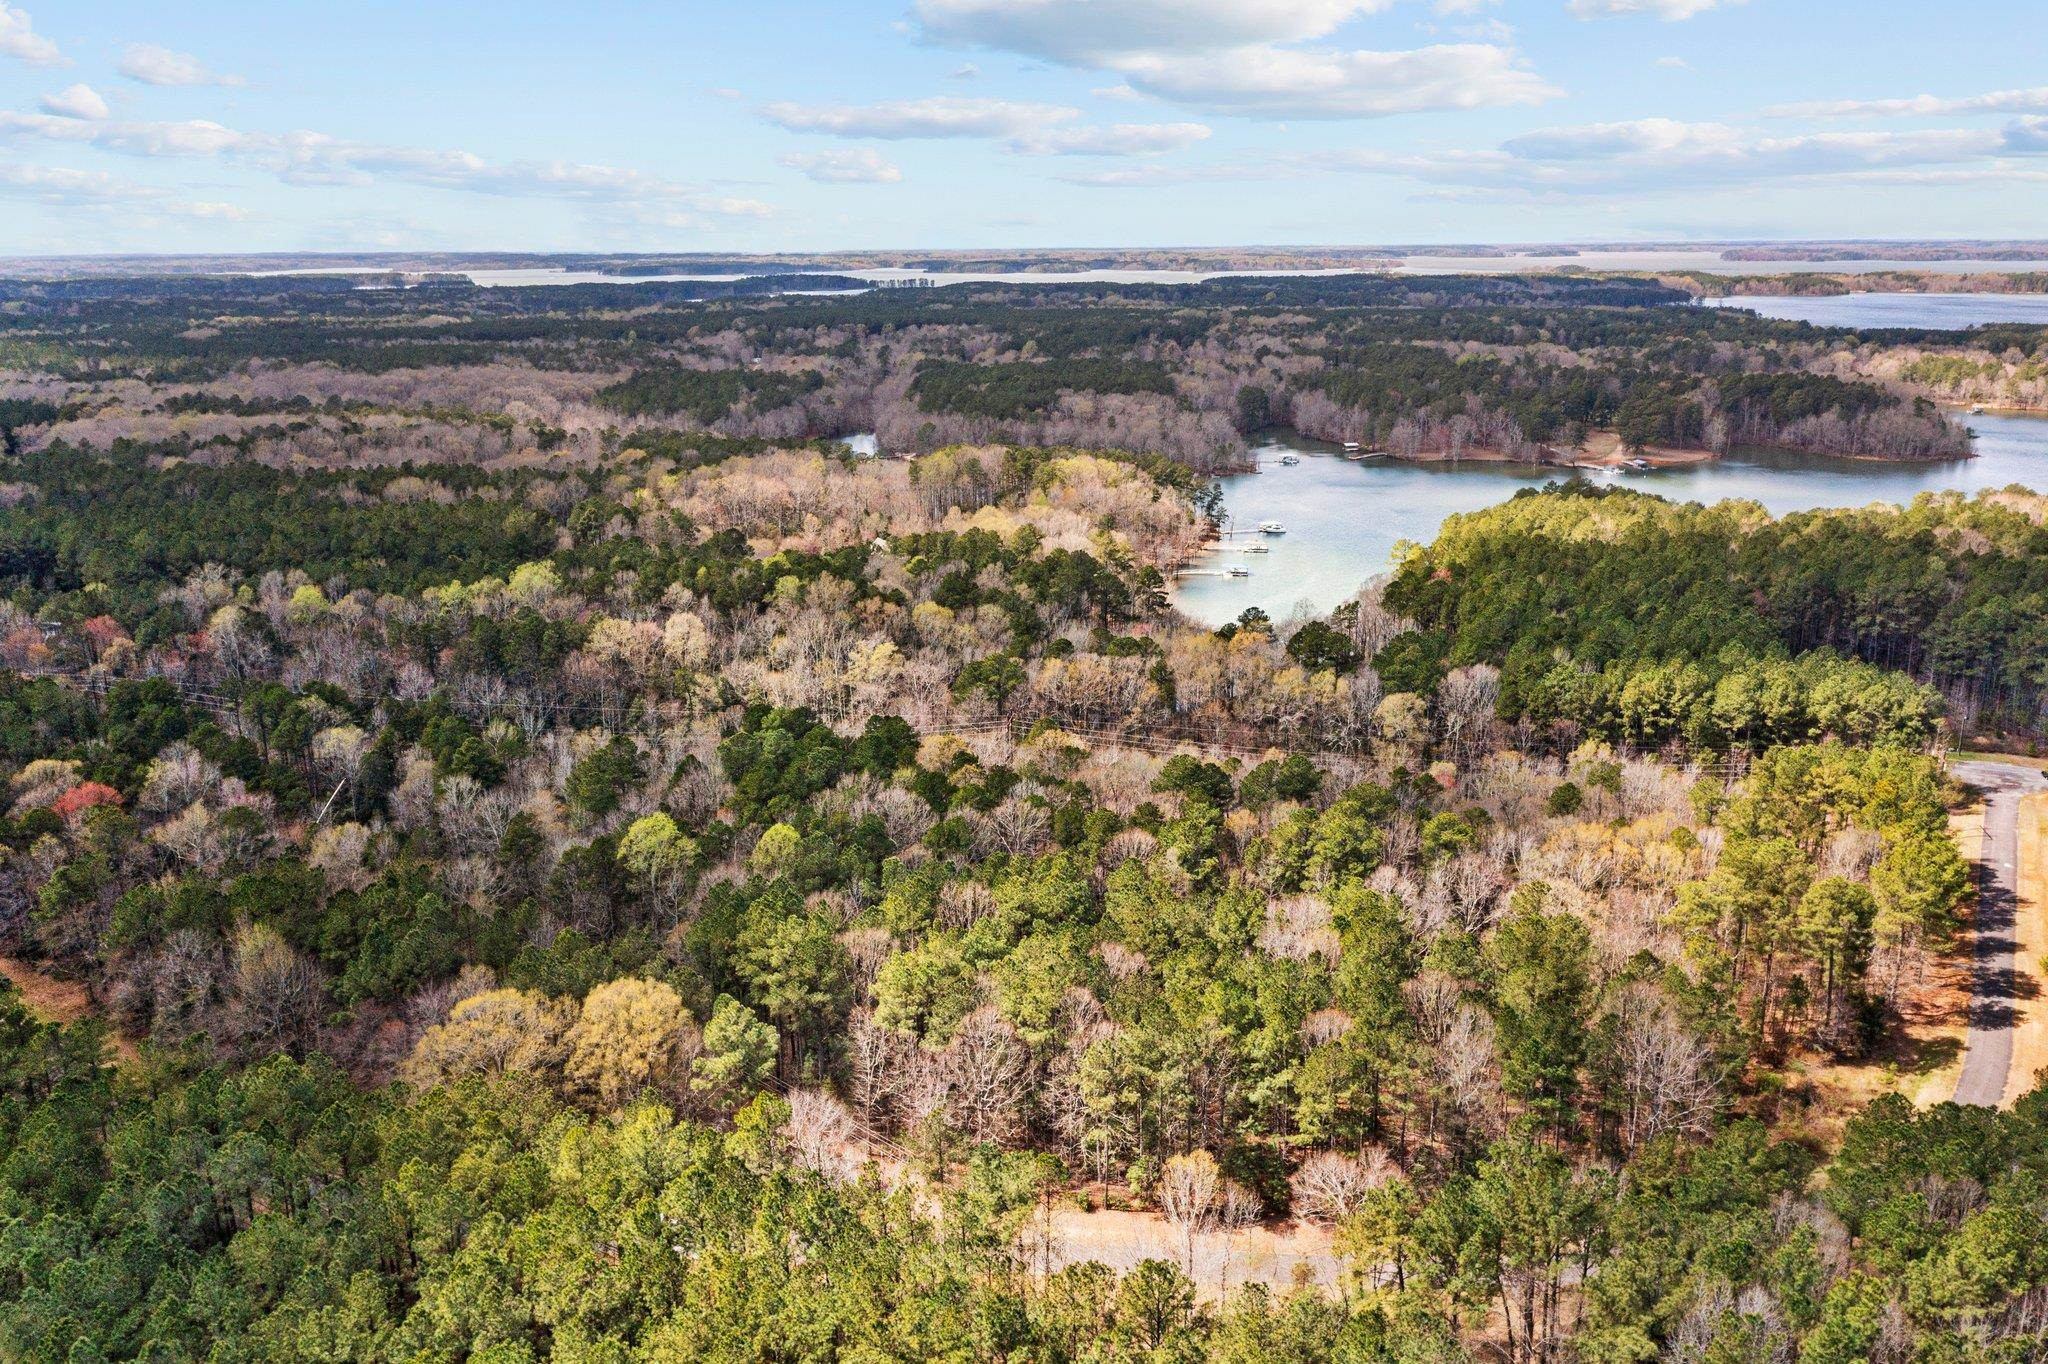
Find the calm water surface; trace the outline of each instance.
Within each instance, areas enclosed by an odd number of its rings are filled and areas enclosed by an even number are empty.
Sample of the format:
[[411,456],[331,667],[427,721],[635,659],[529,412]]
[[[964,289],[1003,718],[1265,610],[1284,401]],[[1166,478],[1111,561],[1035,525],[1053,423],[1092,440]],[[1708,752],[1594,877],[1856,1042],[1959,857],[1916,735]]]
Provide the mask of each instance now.
[[1719,250],[1585,250],[1568,255],[1456,256],[1414,256],[1401,259],[1398,270],[1411,274],[1474,273],[1478,274],[1547,271],[1569,268],[1616,271],[1692,270],[1726,275],[1764,275],[1814,273],[1845,274],[1904,271],[1946,274],[2023,272],[2048,268],[2043,262],[2019,260],[1943,260],[1915,261],[1875,258],[1838,261],[1756,261],[1723,259]]
[[[1255,605],[1279,620],[1301,606],[1325,614],[1389,566],[1397,542],[1429,542],[1447,516],[1503,502],[1518,490],[1577,475],[1558,469],[1535,471],[1500,463],[1426,464],[1388,460],[1346,461],[1335,446],[1276,431],[1257,451],[1260,472],[1221,479],[1233,534],[1193,567],[1213,570],[1239,564],[1251,570],[1248,578],[1195,576],[1181,579],[1174,595],[1183,612],[1206,625],[1219,625]],[[1970,492],[2015,484],[2048,490],[2048,419],[1987,415],[1968,418],[1977,437],[1975,459],[1954,462],[1886,464],[1764,452],[1676,469],[1586,476],[1683,501],[1755,500],[1777,515],[1816,508],[1904,502],[1923,491],[1954,489]],[[1283,535],[1258,535],[1256,525],[1271,519],[1287,526]],[[1300,458],[1292,467],[1278,463],[1289,452]],[[1265,544],[1265,554],[1245,553],[1249,544]]]
[[1872,328],[1900,327],[1956,330],[1997,323],[2048,324],[2048,295],[1854,293],[1845,295],[1809,297],[1732,297],[1701,300],[1709,306],[1742,308],[1772,318],[1841,327]]
[[[2036,261],[1928,261],[1764,262],[1723,260],[1717,251],[1587,251],[1565,256],[1526,255],[1465,257],[1443,256],[1388,257],[1396,273],[1415,275],[1528,273],[1559,270],[1690,270],[1733,275],[1789,274],[1817,272],[1851,274],[1898,269],[1942,273],[2004,272],[2048,269],[2048,263]],[[1357,273],[1346,269],[1257,269],[1241,271],[1166,269],[1102,269],[1056,272],[1025,271],[935,272],[915,268],[837,269],[822,265],[804,265],[804,272],[847,275],[879,284],[926,280],[939,285],[961,283],[1190,283],[1228,276],[1315,276]],[[741,276],[679,274],[616,276],[593,271],[529,268],[464,271],[478,285],[503,286],[590,283],[645,283],[693,280],[731,280]]]
[[[844,276],[889,285],[928,281],[934,285],[973,283],[1197,283],[1216,278],[1237,275],[1301,277],[1347,275],[1358,271],[1339,269],[1260,270],[1250,271],[1147,269],[1104,269],[1065,271],[934,272],[912,268],[850,269],[805,265],[800,273]],[[475,285],[489,287],[584,284],[632,284],[689,281],[732,281],[753,276],[726,274],[662,274],[621,276],[599,272],[533,267],[495,270],[463,271]],[[843,290],[798,292],[851,292]]]
[[[1824,262],[1723,260],[1718,251],[1666,251],[1584,251],[1567,255],[1435,256],[1386,256],[1393,273],[1413,275],[1529,273],[1573,269],[1588,271],[1654,271],[1685,270],[1734,275],[1813,273],[1853,274],[1903,270],[1930,273],[2001,273],[2048,270],[2048,262],[2016,260],[1902,261],[1880,259]],[[1355,268],[1216,270],[1154,269],[1103,269],[1068,271],[935,272],[917,268],[843,269],[817,264],[796,266],[801,272],[846,275],[877,283],[929,281],[935,284],[1067,282],[1189,283],[1230,276],[1313,276],[1358,273]],[[731,281],[769,272],[620,275],[552,267],[518,267],[502,269],[450,269],[482,286],[648,283],[695,281]],[[292,269],[238,272],[249,276],[387,274],[389,266],[317,266]]]

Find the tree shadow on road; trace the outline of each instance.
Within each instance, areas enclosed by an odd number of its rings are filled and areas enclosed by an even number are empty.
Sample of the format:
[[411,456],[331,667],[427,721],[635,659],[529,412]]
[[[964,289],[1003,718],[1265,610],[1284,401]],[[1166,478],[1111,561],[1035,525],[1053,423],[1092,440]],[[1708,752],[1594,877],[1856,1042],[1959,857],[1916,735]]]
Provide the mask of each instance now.
[[2036,998],[2040,987],[2033,975],[2013,961],[2010,953],[2015,946],[2016,898],[2010,891],[1987,877],[1981,883],[1973,919],[1973,997],[1969,1015],[1970,1026],[1981,1029],[2000,1029],[2014,1026],[2018,1016],[2016,1001]]

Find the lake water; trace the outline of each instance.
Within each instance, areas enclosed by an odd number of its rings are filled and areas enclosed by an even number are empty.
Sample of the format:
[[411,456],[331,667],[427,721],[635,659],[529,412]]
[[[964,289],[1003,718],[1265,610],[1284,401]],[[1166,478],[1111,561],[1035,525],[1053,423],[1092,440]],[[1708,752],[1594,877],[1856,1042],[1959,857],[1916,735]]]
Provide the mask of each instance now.
[[[1381,256],[1393,273],[1415,275],[1529,273],[1561,270],[1602,271],[1693,271],[1734,276],[1804,273],[1857,274],[1885,271],[1914,271],[1934,274],[2048,272],[2048,261],[2004,260],[1907,261],[1879,259],[1844,261],[1728,261],[1716,249],[1702,250],[1587,250],[1565,255],[1543,254],[1462,256],[1440,255]],[[845,275],[880,284],[928,281],[932,284],[1086,282],[1105,283],[1193,283],[1229,276],[1302,277],[1358,273],[1361,268],[1216,270],[1159,269],[951,272],[917,268],[841,269],[824,264],[806,263],[789,267],[800,273]],[[488,287],[712,281],[729,282],[768,272],[617,275],[596,271],[546,267],[492,269],[449,267],[444,273],[464,275],[477,285]],[[391,266],[317,266],[287,269],[237,272],[249,276],[387,274]],[[1791,300],[1742,300],[1737,306],[1787,303]]]
[[1740,308],[1774,319],[1802,321],[1825,326],[1864,328],[1920,328],[1958,330],[1997,323],[2048,324],[2048,294],[1944,294],[1854,293],[1845,295],[1802,297],[1728,297],[1701,300],[1708,306]]
[[[2048,490],[2048,419],[1985,415],[1968,418],[1976,436],[1977,457],[1964,461],[1900,464],[1766,453],[1671,469],[1591,475],[1489,462],[1427,464],[1386,459],[1347,461],[1337,447],[1279,431],[1256,451],[1260,472],[1220,479],[1233,534],[1192,567],[1215,570],[1242,564],[1250,577],[1186,577],[1176,584],[1175,599],[1184,613],[1207,626],[1221,625],[1253,605],[1282,620],[1300,606],[1324,615],[1389,566],[1399,541],[1429,542],[1448,515],[1492,506],[1521,490],[1568,478],[1587,477],[1683,501],[1756,500],[1775,515],[1817,508],[1905,502],[1922,491],[1995,489],[2016,483]],[[1269,519],[1287,526],[1285,535],[1260,535],[1254,527]],[[1292,467],[1278,463],[1289,452],[1300,458]],[[1263,555],[1244,552],[1255,543],[1267,547]]]
[[[1316,269],[1247,271],[1150,269],[1106,269],[1047,272],[1037,271],[937,272],[909,268],[853,269],[806,265],[800,273],[834,275],[861,279],[877,285],[897,285],[927,281],[934,285],[973,283],[1195,283],[1232,275],[1300,277],[1346,275],[1357,271]],[[726,274],[665,274],[621,276],[598,272],[540,268],[463,271],[474,284],[486,287],[587,284],[632,284],[690,281],[732,281],[750,276]]]
[[1943,260],[1913,261],[1876,258],[1840,261],[1760,261],[1723,259],[1719,249],[1699,250],[1583,250],[1570,255],[1454,256],[1412,256],[1401,258],[1398,271],[1413,274],[1469,273],[1480,274],[1544,271],[1573,268],[1596,271],[1694,271],[1730,275],[1764,275],[1812,273],[1857,274],[1906,270],[1936,274],[2005,273],[2048,270],[2048,262],[2019,260]]
[[[1881,259],[1833,262],[1724,260],[1718,251],[1588,251],[1571,255],[1451,256],[1389,256],[1395,272],[1410,275],[1523,273],[1573,269],[1593,271],[1659,271],[1688,270],[1735,275],[1814,273],[1854,274],[1896,270],[1948,273],[2048,271],[2048,261],[1901,261]],[[1349,269],[1259,269],[1240,271],[1167,269],[1102,269],[1059,272],[1025,271],[937,272],[914,268],[846,269],[806,264],[803,272],[845,275],[881,284],[928,281],[939,285],[961,283],[1193,283],[1227,276],[1304,277],[1357,273]],[[623,276],[545,268],[464,271],[478,285],[497,286],[732,280],[742,276],[681,274]],[[1779,303],[1791,300],[1742,300],[1742,307],[1755,302]]]

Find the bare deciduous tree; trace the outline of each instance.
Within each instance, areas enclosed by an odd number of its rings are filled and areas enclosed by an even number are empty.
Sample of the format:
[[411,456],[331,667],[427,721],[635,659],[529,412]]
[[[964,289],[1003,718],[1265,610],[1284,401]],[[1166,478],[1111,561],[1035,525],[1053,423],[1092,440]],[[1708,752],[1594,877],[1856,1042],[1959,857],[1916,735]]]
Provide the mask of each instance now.
[[1174,1227],[1180,1238],[1182,1267],[1192,1273],[1196,1238],[1213,1225],[1221,1203],[1225,1181],[1215,1158],[1203,1149],[1168,1158],[1162,1169],[1156,1196],[1161,1215]]
[[1366,1194],[1386,1184],[1400,1172],[1383,1150],[1374,1146],[1358,1156],[1335,1151],[1317,1151],[1303,1160],[1290,1181],[1294,1208],[1299,1215],[1316,1221],[1334,1222],[1352,1213]]
[[1708,1045],[1685,1029],[1667,999],[1653,986],[1639,983],[1623,992],[1616,1005],[1616,1045],[1622,1092],[1625,1100],[1622,1140],[1628,1150],[1667,1131],[1705,1131],[1715,1111],[1718,1097],[1713,1070],[1713,1054]]
[[947,1048],[937,1057],[937,1068],[946,1092],[947,1110],[955,1128],[975,1141],[1012,1141],[1022,1129],[1031,1069],[1029,1050],[1010,1025],[993,1007],[983,1007],[962,1020]]
[[859,1169],[858,1134],[851,1112],[837,1098],[822,1090],[804,1089],[792,1092],[788,1098],[790,1114],[785,1131],[791,1158],[796,1164],[836,1182],[848,1182]]

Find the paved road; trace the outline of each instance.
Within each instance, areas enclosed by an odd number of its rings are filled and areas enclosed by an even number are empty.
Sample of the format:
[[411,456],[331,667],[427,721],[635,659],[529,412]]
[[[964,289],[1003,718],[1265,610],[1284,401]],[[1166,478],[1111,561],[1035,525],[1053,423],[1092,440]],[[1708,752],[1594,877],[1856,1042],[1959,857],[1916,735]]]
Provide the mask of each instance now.
[[1983,847],[1977,870],[1979,891],[1973,922],[1973,984],[1964,1064],[1954,1097],[1956,1103],[1996,1107],[2005,1097],[2011,1068],[2020,979],[2015,958],[2015,945],[2018,809],[2023,795],[2048,788],[2048,777],[2030,768],[1995,762],[1955,762],[1952,769],[1957,778],[1986,792]]

